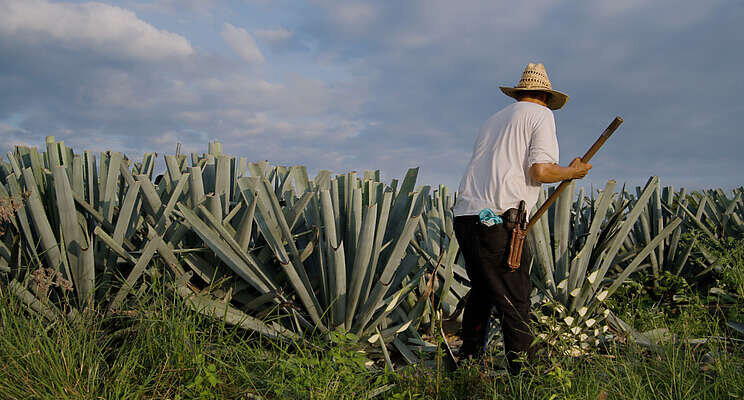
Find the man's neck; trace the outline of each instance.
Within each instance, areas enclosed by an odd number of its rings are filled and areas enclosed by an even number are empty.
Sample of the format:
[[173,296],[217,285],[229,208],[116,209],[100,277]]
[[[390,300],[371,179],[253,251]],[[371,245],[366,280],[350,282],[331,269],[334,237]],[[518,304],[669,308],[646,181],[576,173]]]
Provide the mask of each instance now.
[[524,97],[519,100],[519,101],[524,102],[529,102],[541,105],[547,107],[547,106],[546,102],[541,101],[541,100],[529,97]]

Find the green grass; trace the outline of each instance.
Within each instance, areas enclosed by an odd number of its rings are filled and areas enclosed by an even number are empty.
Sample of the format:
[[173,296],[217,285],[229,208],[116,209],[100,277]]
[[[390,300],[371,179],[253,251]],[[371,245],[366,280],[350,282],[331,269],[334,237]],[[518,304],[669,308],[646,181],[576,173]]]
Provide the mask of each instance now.
[[231,328],[193,312],[181,301],[168,296],[166,291],[153,292],[139,303],[134,316],[105,318],[101,315],[89,315],[87,319],[95,322],[83,325],[60,321],[51,324],[34,314],[28,313],[23,305],[4,291],[0,297],[0,399],[92,399],[130,399],[151,398],[176,399],[248,398],[259,395],[264,398],[354,398],[386,383],[389,375],[369,370],[364,366],[365,358],[354,351],[355,347],[347,335],[335,335],[335,343],[331,347],[320,340],[302,344],[267,341],[238,329]]
[[733,293],[744,298],[744,239],[740,240],[731,240],[727,241],[724,249],[717,254],[723,257],[723,266],[721,273],[721,282],[725,288],[729,289]]
[[[516,377],[501,375],[493,378],[485,376],[479,366],[472,365],[445,376],[436,393],[433,374],[422,368],[414,369],[403,375],[401,385],[428,398],[543,399],[744,399],[744,351],[742,343],[735,344],[725,340],[710,339],[707,343],[686,343],[686,339],[701,337],[721,337],[724,333],[713,319],[697,319],[696,315],[684,311],[675,319],[655,318],[656,324],[648,328],[666,328],[676,337],[652,349],[629,343],[617,344],[596,353],[577,358],[552,356],[528,368],[526,372]],[[691,337],[688,332],[705,333],[705,335]]]
[[[713,318],[701,318],[697,311],[684,310],[674,319],[655,317],[653,327],[666,327],[680,339],[665,343],[655,350],[629,344],[613,346],[603,352],[579,358],[554,357],[530,368],[520,376],[487,376],[478,365],[470,365],[452,373],[421,367],[402,368],[396,373],[367,369],[350,336],[338,334],[332,347],[320,340],[303,345],[265,341],[196,314],[163,293],[156,293],[141,302],[136,316],[108,318],[93,316],[94,323],[81,325],[59,322],[51,324],[26,312],[21,304],[3,293],[0,311],[0,399],[40,398],[109,399],[166,398],[201,399],[221,398],[318,399],[348,399],[361,398],[376,388],[392,385],[380,398],[415,399],[431,398],[544,399],[650,399],[711,399],[744,398],[744,357],[742,345],[719,340],[693,345],[682,342],[689,332],[705,333],[705,337],[723,337],[722,329]],[[639,319],[647,318],[648,314],[638,314]]]
[[[228,399],[239,398],[290,399],[359,399],[376,390],[385,389],[377,398],[420,399],[744,399],[744,343],[732,339],[742,339],[724,325],[732,313],[741,316],[744,303],[730,304],[723,314],[718,304],[689,287],[674,290],[686,299],[673,304],[633,290],[633,284],[612,306],[616,314],[641,331],[668,328],[671,338],[650,349],[623,340],[580,358],[557,356],[547,357],[518,376],[496,375],[474,363],[452,372],[419,366],[400,368],[395,372],[367,368],[352,335],[333,333],[331,342],[321,336],[302,343],[269,341],[196,314],[162,285],[156,285],[137,301],[130,302],[131,314],[107,317],[93,311],[78,324],[62,320],[51,323],[31,313],[0,284],[0,399]],[[744,242],[728,253],[732,259],[720,277],[730,291],[741,283],[744,264]],[[698,338],[709,338],[704,343],[686,341]]]

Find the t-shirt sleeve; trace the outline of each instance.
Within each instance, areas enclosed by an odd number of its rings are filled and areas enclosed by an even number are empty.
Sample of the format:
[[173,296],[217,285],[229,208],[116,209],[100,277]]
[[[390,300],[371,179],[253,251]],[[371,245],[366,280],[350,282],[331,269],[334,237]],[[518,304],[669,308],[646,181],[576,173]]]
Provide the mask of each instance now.
[[552,112],[548,112],[536,121],[534,130],[530,142],[528,162],[528,168],[537,163],[549,163],[551,164],[559,162],[559,151],[555,124]]

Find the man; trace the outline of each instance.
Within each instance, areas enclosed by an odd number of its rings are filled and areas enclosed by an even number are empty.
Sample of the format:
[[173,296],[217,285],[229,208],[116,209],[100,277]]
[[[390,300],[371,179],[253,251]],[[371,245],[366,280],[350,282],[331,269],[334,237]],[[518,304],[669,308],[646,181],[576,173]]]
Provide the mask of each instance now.
[[[460,352],[461,357],[480,357],[485,349],[488,322],[493,305],[501,322],[505,348],[510,373],[517,374],[521,368],[517,359],[522,352],[528,351],[528,357],[532,357],[530,346],[533,338],[528,325],[530,306],[529,296],[532,289],[529,275],[530,255],[526,245],[523,250],[520,268],[512,272],[507,264],[509,242],[514,224],[513,218],[521,199],[526,202],[527,212],[535,206],[542,184],[583,178],[592,166],[576,158],[566,167],[558,166],[559,154],[553,111],[559,109],[568,101],[568,95],[553,90],[543,65],[529,63],[516,87],[501,87],[502,92],[518,101],[491,116],[482,127],[475,143],[473,154],[459,187],[457,201],[454,210],[454,228],[465,262],[471,285],[471,292],[465,304],[462,332],[463,342]],[[490,218],[497,223],[487,226],[478,215],[501,215],[501,224],[499,218]]]

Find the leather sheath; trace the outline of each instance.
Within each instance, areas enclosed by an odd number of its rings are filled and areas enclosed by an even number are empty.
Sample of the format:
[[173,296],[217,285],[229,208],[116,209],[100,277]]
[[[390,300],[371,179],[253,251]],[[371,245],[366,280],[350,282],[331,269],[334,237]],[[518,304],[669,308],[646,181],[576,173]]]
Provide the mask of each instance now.
[[508,261],[507,262],[512,271],[514,271],[520,267],[521,261],[522,249],[523,249],[525,240],[527,236],[527,232],[518,226],[512,230],[512,234],[510,244]]

